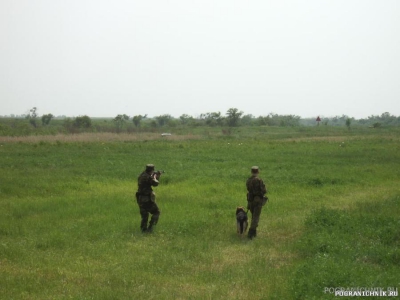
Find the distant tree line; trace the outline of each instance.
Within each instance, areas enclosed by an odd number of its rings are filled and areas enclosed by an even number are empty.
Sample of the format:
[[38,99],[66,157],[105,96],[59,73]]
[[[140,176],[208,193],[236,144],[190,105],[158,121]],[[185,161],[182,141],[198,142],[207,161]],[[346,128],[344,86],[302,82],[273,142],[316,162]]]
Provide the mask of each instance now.
[[[350,117],[346,115],[338,116],[333,117],[321,118],[321,125],[342,126],[349,126],[349,124],[366,126],[376,128],[383,126],[400,126],[400,116],[394,116],[387,112],[380,115],[372,115],[367,118],[363,119],[357,119]],[[300,125],[310,126],[311,125],[315,125],[315,119],[300,119]]]
[[366,126],[374,128],[378,128],[384,126],[400,126],[400,118],[386,112],[380,115],[372,115],[365,119],[361,119],[357,120],[346,115],[331,117],[302,118],[295,115],[281,115],[273,113],[263,116],[256,117],[250,114],[245,115],[243,112],[236,108],[231,108],[227,110],[225,114],[218,112],[209,112],[200,114],[197,118],[183,113],[179,118],[175,118],[168,114],[161,115],[150,118],[146,115],[134,115],[131,117],[125,114],[119,114],[113,118],[91,118],[87,115],[70,118],[64,116],[55,117],[52,113],[44,114],[39,118],[38,109],[34,106],[25,116],[3,117],[0,120],[0,135],[8,135],[18,131],[18,135],[25,134],[56,133],[75,133],[92,131],[93,132],[127,132],[150,131],[162,128],[169,128],[198,127],[203,126],[208,127],[269,126],[293,127],[298,126],[346,126],[350,129],[351,126]]

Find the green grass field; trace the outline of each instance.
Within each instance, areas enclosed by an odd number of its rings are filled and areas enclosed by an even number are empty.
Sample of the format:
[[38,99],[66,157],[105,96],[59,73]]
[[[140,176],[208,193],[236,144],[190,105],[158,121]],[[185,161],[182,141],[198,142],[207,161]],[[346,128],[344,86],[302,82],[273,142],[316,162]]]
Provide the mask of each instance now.
[[[158,135],[96,135],[17,138],[0,137],[0,299],[334,299],[335,295],[324,292],[326,288],[350,287],[400,287],[400,130],[396,128],[369,129],[317,127],[307,128],[242,128],[234,130],[206,129],[163,138]],[[236,236],[235,207],[246,204],[245,182],[253,165],[258,165],[269,190],[269,203],[263,208],[257,238],[250,241]],[[154,163],[157,169],[165,170],[160,186],[155,189],[161,216],[154,233],[144,235],[139,231],[140,217],[134,195],[137,187],[137,177],[147,163]]]

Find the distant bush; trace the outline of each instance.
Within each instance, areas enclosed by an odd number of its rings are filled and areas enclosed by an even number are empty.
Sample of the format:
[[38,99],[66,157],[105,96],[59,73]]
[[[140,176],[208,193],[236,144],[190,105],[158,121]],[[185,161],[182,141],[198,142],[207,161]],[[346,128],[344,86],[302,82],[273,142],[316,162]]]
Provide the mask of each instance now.
[[74,119],[66,118],[63,123],[63,126],[66,132],[71,133],[77,133],[86,131],[92,127],[92,121],[90,117],[86,116],[79,116]]
[[49,125],[49,124],[51,120],[54,116],[51,114],[45,114],[47,115],[43,115],[41,119],[42,121],[42,125]]
[[75,118],[74,122],[74,126],[78,128],[81,128],[86,129],[91,127],[92,125],[92,121],[90,117],[85,115],[86,116],[80,116]]

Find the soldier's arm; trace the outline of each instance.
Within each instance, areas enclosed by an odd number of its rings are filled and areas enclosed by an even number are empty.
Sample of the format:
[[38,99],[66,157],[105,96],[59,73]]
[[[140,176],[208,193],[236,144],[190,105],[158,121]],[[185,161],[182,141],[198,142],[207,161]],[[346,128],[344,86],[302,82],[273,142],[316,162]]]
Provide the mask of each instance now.
[[150,178],[150,182],[152,186],[158,186],[159,184],[158,178],[157,177],[155,173],[151,175]]
[[261,188],[263,195],[267,193],[267,189],[265,184],[261,179]]

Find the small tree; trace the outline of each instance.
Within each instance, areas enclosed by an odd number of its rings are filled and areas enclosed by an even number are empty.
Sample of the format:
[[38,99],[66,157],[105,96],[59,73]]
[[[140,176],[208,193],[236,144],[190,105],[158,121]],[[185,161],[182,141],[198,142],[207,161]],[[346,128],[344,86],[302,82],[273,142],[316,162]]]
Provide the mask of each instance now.
[[246,114],[248,115],[244,115],[241,120],[241,124],[248,126],[253,125],[255,118],[252,114]]
[[189,123],[193,120],[193,117],[186,114],[182,114],[180,117],[180,121],[182,125],[185,125]]
[[147,114],[143,116],[141,115],[139,115],[133,116],[132,120],[135,126],[136,127],[140,127],[140,124],[143,118],[144,120],[147,116]]
[[226,112],[227,118],[228,126],[233,127],[238,126],[239,124],[240,119],[243,114],[243,112],[238,110],[237,108],[230,108],[229,110],[228,108],[227,114]]
[[49,125],[49,124],[51,120],[54,116],[51,114],[46,114],[48,115],[43,115],[41,119],[42,120],[42,124],[43,126],[48,125]]
[[116,125],[118,133],[121,129],[122,129],[125,122],[125,121],[129,120],[129,116],[128,116],[125,114],[122,115],[120,114],[116,116],[113,120],[114,124]]
[[350,130],[351,120],[350,118],[347,118],[345,123],[348,129]]
[[34,108],[30,109],[29,114],[25,117],[29,120],[30,124],[36,128],[37,126],[36,120],[37,116],[37,109],[36,107],[32,107]]
[[168,114],[164,114],[164,115],[157,116],[156,119],[159,126],[161,127],[168,124],[168,121],[172,119],[172,116]]

